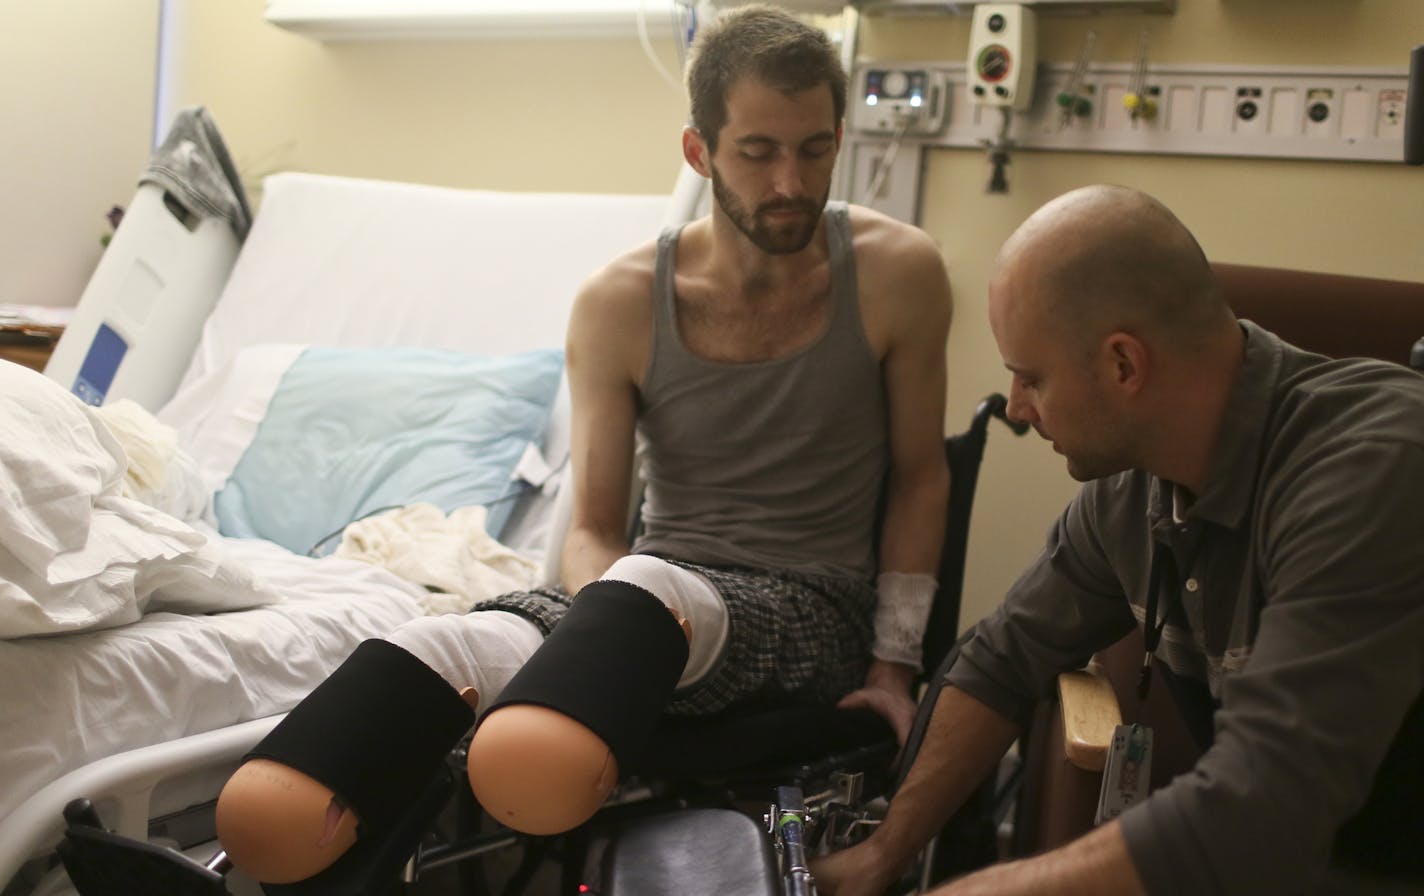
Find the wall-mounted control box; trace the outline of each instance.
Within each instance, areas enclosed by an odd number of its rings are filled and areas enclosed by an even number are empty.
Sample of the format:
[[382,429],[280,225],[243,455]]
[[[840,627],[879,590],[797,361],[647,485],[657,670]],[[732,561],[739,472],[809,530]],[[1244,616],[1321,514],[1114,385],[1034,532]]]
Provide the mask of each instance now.
[[947,112],[948,93],[946,75],[942,72],[928,69],[874,67],[864,70],[858,103],[853,111],[852,129],[864,133],[899,133],[923,135],[937,134],[943,127]]
[[971,25],[967,61],[969,99],[978,104],[1024,110],[1030,105],[1035,77],[1036,59],[1036,16],[1032,9],[1018,3],[983,3],[975,6]]

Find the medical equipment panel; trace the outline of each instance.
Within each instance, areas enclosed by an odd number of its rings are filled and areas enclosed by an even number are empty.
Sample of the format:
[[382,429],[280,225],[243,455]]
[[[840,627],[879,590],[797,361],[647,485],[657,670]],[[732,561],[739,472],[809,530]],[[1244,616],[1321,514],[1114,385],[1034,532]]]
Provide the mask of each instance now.
[[924,135],[937,133],[943,126],[947,112],[947,80],[943,72],[925,68],[875,67],[864,70],[857,101],[850,111],[854,130],[863,133],[902,133]]
[[1032,9],[1013,3],[981,4],[974,8],[967,61],[969,93],[972,102],[980,105],[1004,107],[1021,111],[1027,109],[1032,99],[1035,75],[1037,50],[1036,17]]

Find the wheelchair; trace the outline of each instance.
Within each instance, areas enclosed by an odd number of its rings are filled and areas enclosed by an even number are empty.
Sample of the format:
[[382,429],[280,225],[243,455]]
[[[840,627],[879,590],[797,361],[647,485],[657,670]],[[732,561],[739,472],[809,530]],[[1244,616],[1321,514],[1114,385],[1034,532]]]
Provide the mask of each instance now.
[[[920,709],[903,751],[886,723],[870,710],[843,710],[821,705],[743,707],[733,714],[694,720],[664,720],[640,764],[628,771],[603,808],[580,828],[554,837],[535,837],[488,825],[464,782],[464,745],[451,753],[443,767],[381,844],[348,853],[322,873],[296,884],[262,884],[266,896],[376,896],[419,892],[421,878],[445,866],[456,866],[459,893],[491,893],[476,858],[522,846],[522,859],[502,887],[502,896],[524,894],[540,868],[552,860],[561,867],[560,893],[608,896],[809,896],[815,892],[807,857],[858,843],[874,828],[921,743],[943,676],[955,659],[970,515],[990,420],[998,418],[1019,436],[1028,426],[1007,419],[1005,396],[995,393],[978,403],[967,430],[944,440],[952,479],[936,593],[923,647],[925,669]],[[204,862],[169,849],[109,833],[87,801],[77,800],[65,809],[66,831],[58,852],[80,896],[196,896],[229,894],[223,879],[231,865],[221,851]],[[912,890],[991,863],[997,858],[996,834],[1001,790],[992,778],[986,781],[926,851]]]

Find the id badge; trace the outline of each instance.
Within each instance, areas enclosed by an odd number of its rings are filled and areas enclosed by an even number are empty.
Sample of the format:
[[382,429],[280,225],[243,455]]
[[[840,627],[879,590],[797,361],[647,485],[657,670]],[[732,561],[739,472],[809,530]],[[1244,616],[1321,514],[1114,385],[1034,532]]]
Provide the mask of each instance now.
[[1100,824],[1117,816],[1146,797],[1150,779],[1153,734],[1151,728],[1141,725],[1116,725],[1104,769],[1095,824]]

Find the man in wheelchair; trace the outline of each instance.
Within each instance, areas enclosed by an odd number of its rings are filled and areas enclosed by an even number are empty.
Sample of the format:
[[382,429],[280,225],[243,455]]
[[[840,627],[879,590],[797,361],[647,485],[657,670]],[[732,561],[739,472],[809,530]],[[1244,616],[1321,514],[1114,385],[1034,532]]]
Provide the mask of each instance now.
[[[563,831],[585,822],[640,754],[658,718],[711,716],[741,707],[808,703],[867,707],[882,716],[903,741],[914,710],[910,692],[933,594],[949,483],[942,440],[950,292],[940,253],[925,233],[870,210],[827,201],[846,101],[846,76],[824,34],[770,8],[745,6],[700,33],[688,74],[693,120],[682,136],[684,158],[713,185],[712,213],[612,261],[588,280],[575,300],[566,341],[573,407],[571,523],[562,552],[564,588],[504,595],[461,615],[419,619],[362,646],[267,737],[229,781],[216,807],[219,839],[237,868],[273,885],[317,878],[345,855],[371,849],[406,816],[448,751],[475,725],[468,753],[471,788],[493,819],[537,835]],[[637,441],[643,443],[641,529],[631,540],[626,525]]]
[[935,894],[1220,893],[1405,893],[1424,889],[1424,779],[1419,770],[1424,738],[1424,517],[1418,504],[1424,476],[1424,378],[1400,365],[1357,359],[1336,361],[1301,350],[1231,313],[1197,242],[1177,218],[1151,197],[1120,187],[1088,187],[1055,199],[1028,219],[1004,245],[989,289],[990,324],[1012,381],[1008,412],[1049,438],[1083,488],[1050,532],[1048,544],[995,612],[977,626],[947,677],[920,754],[875,835],[814,865],[821,894],[879,894],[1016,737],[1029,706],[1050,689],[1054,678],[1141,625],[1148,651],[1138,689],[1167,688],[1203,753],[1194,769],[1068,845],[950,883]]

